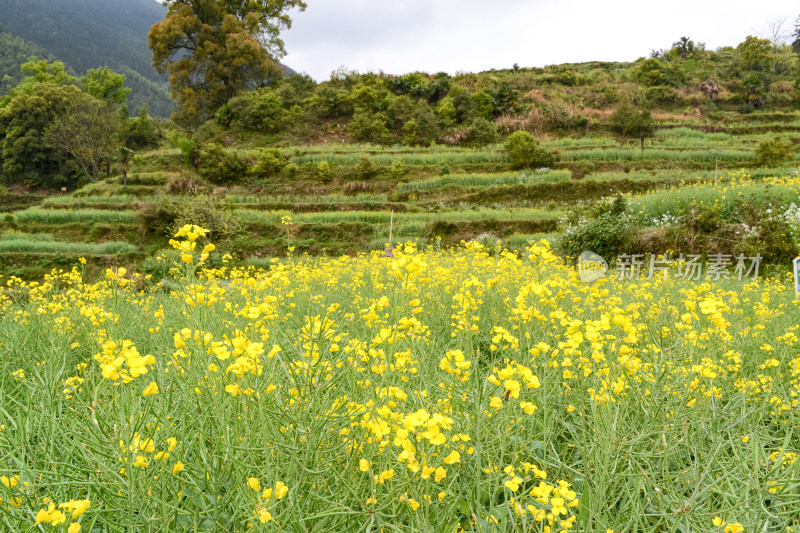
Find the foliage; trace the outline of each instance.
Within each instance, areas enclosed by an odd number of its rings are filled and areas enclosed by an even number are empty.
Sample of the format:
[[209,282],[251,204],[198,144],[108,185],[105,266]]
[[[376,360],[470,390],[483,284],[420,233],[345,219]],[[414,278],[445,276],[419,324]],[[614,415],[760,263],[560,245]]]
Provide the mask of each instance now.
[[628,212],[627,204],[623,196],[618,196],[607,202],[601,202],[587,212],[583,212],[579,209],[573,210],[562,220],[562,232],[558,238],[558,247],[569,257],[576,259],[585,251],[591,251],[610,261],[620,253],[631,253],[638,229],[634,219]]
[[322,182],[327,182],[331,181],[332,177],[331,172],[331,168],[329,162],[326,160],[324,160],[319,162],[317,166],[317,170],[318,176]]
[[289,164],[289,158],[278,149],[260,149],[255,164],[251,165],[247,171],[249,175],[259,178],[268,178],[273,177],[282,171]]
[[386,126],[387,118],[383,112],[373,113],[363,109],[358,109],[353,115],[347,126],[347,130],[354,140],[382,144],[388,144],[390,140],[389,131]]
[[610,125],[612,130],[624,136],[643,137],[652,135],[654,130],[654,123],[650,111],[646,109],[638,109],[632,105],[628,104],[621,104],[615,110],[610,119]]
[[180,150],[184,164],[195,166],[198,153],[198,142],[190,136],[178,131],[174,131],[169,134],[168,141]]
[[160,145],[161,135],[155,122],[150,116],[146,105],[143,105],[140,109],[138,116],[127,120],[122,125],[120,134],[128,148],[135,150],[147,148],[154,148]]
[[293,8],[303,10],[306,6],[302,0],[287,0],[244,2],[225,0],[168,0],[166,18],[152,27],[148,35],[148,43],[153,51],[153,64],[160,73],[169,72],[171,93],[178,104],[177,119],[187,124],[199,124],[212,117],[217,108],[244,91],[261,86],[281,74],[274,59],[283,54],[283,42],[278,38],[281,29],[290,27],[291,21],[286,11]]
[[491,144],[496,143],[498,139],[498,134],[496,126],[490,121],[482,117],[478,117],[471,122],[467,128],[463,145],[474,147],[482,147]]
[[551,153],[541,147],[539,141],[526,131],[516,131],[509,136],[505,144],[505,148],[508,153],[509,160],[515,168],[532,168],[553,167],[556,162],[556,157]]
[[393,179],[397,180],[403,177],[408,171],[408,169],[405,164],[402,160],[394,160],[391,164],[389,170],[390,174]]
[[214,183],[221,184],[233,182],[242,179],[247,171],[247,164],[232,150],[228,150],[222,145],[215,143],[206,143],[200,150],[198,154],[198,159],[197,172],[201,177]]
[[[131,109],[138,110],[142,104],[147,104],[152,114],[162,119],[168,117],[173,108],[166,85],[166,77],[158,74],[152,67],[150,50],[147,45],[146,35],[150,26],[162,19],[166,10],[160,3],[148,0],[104,0],[100,2],[86,2],[82,0],[3,0],[0,7],[3,30],[8,31],[34,44],[38,50],[24,56],[8,72],[18,71],[19,65],[33,56],[42,59],[58,59],[67,65],[67,71],[73,75],[105,65],[126,76],[126,86],[132,89],[129,99]],[[0,45],[0,57],[4,53]]]
[[739,59],[741,66],[744,70],[763,70],[769,67],[770,61],[770,56],[772,49],[772,42],[768,39],[763,39],[750,35],[736,47],[739,54]]
[[644,85],[649,86],[669,85],[674,87],[682,85],[685,80],[683,73],[680,66],[654,58],[650,58],[643,61],[634,68],[631,72],[631,76],[633,80]]
[[227,104],[219,109],[221,116],[216,117],[218,121],[222,120],[223,125],[229,124],[241,127],[245,129],[267,133],[276,133],[286,129],[288,112],[284,109],[282,99],[272,87],[261,87],[230,99]]
[[376,163],[366,154],[362,154],[352,168],[357,179],[367,179],[376,175],[380,169],[380,166]]
[[[82,94],[79,88],[73,85],[61,85],[45,82],[28,85],[27,81],[23,80],[24,91],[16,92],[5,107],[0,108],[0,133],[0,149],[4,174],[9,182],[21,182],[27,178],[45,186],[53,184],[64,185],[66,180],[60,173],[69,173],[67,158],[62,153],[48,145],[44,140],[45,130],[64,114],[71,103]],[[54,176],[62,176],[59,183],[52,183]]]
[[756,150],[756,160],[759,165],[770,167],[776,167],[794,159],[795,153],[792,142],[778,135],[770,139],[766,139],[758,143]]
[[0,73],[3,73],[0,79],[0,95],[7,93],[21,81],[23,77],[20,66],[34,57],[50,61],[56,60],[50,54],[33,43],[11,33],[5,32],[0,32]]
[[696,49],[694,41],[689,38],[690,37],[682,36],[677,42],[673,43],[673,47],[677,52],[682,59],[687,59],[694,53]]
[[108,163],[109,159],[120,146],[117,135],[120,125],[120,120],[115,108],[109,102],[102,102],[87,94],[79,94],[73,99],[63,114],[55,119],[53,123],[46,128],[44,138],[45,144],[69,154],[80,167],[85,175],[96,181],[100,178],[102,163]]
[[102,68],[89,69],[85,75],[81,77],[81,86],[84,92],[99,100],[106,100],[114,102],[118,104],[124,104],[132,89],[124,87],[126,75],[110,71],[107,66]]

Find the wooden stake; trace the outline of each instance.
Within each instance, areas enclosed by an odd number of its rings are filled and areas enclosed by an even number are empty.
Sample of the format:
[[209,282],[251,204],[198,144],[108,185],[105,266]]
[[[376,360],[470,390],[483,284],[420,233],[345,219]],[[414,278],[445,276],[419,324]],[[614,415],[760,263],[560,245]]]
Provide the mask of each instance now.
[[715,186],[717,184],[718,176],[718,163],[719,159],[717,155],[715,169],[715,178],[714,182]]

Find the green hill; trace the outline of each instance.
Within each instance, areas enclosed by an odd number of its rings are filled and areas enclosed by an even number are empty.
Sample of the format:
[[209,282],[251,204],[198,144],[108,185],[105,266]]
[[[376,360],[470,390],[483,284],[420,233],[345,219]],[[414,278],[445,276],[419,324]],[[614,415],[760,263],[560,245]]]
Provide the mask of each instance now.
[[133,89],[127,103],[134,114],[144,102],[153,116],[167,117],[172,110],[173,104],[169,97],[166,76],[159,75],[151,65],[151,52],[147,45],[147,33],[150,27],[163,18],[166,9],[160,3],[150,0],[0,0],[0,31],[16,35],[18,39],[0,38],[0,90],[18,77],[19,65],[32,55],[62,61],[77,75],[91,68],[106,66],[127,76],[126,85]]
[[15,86],[22,80],[23,76],[20,70],[20,65],[25,62],[34,57],[51,61],[55,60],[55,57],[33,43],[11,33],[3,32],[0,35],[0,94],[7,93],[10,88]]

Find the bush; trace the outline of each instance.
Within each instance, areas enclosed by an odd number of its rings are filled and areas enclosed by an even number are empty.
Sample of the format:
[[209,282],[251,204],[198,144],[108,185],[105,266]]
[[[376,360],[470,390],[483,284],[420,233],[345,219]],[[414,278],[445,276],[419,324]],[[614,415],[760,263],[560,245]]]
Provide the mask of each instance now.
[[649,111],[645,109],[639,110],[628,104],[622,104],[615,110],[610,119],[610,126],[612,130],[624,136],[631,136],[635,137],[652,135],[654,128],[653,120]]
[[235,152],[226,150],[223,146],[215,143],[209,143],[204,146],[199,155],[199,163],[197,167],[198,173],[203,178],[215,183],[227,183],[238,180],[244,175],[247,170],[247,165]]
[[612,264],[617,255],[631,251],[638,229],[634,219],[627,211],[627,203],[624,197],[620,195],[609,202],[599,204],[593,207],[592,211],[582,216],[576,211],[570,212],[562,222],[562,232],[558,239],[557,244],[566,255],[577,259],[583,251],[590,251],[598,254]]
[[794,159],[794,153],[792,141],[783,139],[779,136],[775,136],[774,138],[762,141],[758,144],[755,150],[758,164],[763,166],[772,167],[776,167],[786,162]]
[[367,154],[362,154],[353,167],[356,177],[360,179],[367,179],[376,175],[380,168]]
[[466,131],[465,144],[472,147],[480,147],[497,142],[498,135],[496,126],[493,122],[481,117],[474,120],[470,123]]
[[210,230],[209,239],[213,241],[222,253],[232,250],[233,239],[243,232],[244,226],[236,217],[227,201],[223,198],[206,194],[197,194],[180,197],[160,197],[146,205],[140,212],[140,218],[144,231],[152,235],[171,237],[179,229],[186,224],[195,224]]
[[529,133],[525,131],[516,131],[510,135],[505,144],[505,148],[508,153],[510,161],[515,168],[536,168],[547,167],[551,168],[556,164],[557,160],[555,156],[541,147],[538,141]]
[[183,159],[185,165],[194,165],[195,160],[197,153],[197,142],[193,139],[189,137],[181,135],[176,135],[172,140],[173,142],[181,152]]
[[408,171],[405,164],[402,160],[398,159],[391,162],[390,173],[392,178],[396,180],[402,178]]
[[372,142],[380,144],[387,144],[390,139],[390,133],[386,126],[387,118],[384,113],[374,113],[364,110],[359,110],[354,113],[352,118],[347,125],[347,130],[354,140],[368,142]]
[[326,182],[331,181],[332,177],[331,166],[327,160],[322,160],[317,166],[318,175],[321,181]]
[[248,175],[258,178],[268,178],[276,175],[282,171],[289,163],[289,159],[278,149],[260,149],[256,163],[250,166],[248,170]]
[[287,112],[284,108],[282,99],[272,88],[262,87],[233,98],[228,101],[226,110],[218,113],[217,120],[223,124],[227,121],[234,125],[238,125],[249,130],[267,133],[276,133],[284,130],[287,126]]

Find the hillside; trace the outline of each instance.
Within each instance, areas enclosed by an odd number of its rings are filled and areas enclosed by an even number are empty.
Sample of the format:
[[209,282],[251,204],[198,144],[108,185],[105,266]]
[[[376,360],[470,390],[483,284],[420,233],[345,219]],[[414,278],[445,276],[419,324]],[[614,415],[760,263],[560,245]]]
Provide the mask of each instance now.
[[0,47],[0,81],[8,76],[13,80],[19,73],[19,64],[13,64],[11,59],[27,59],[30,54],[50,59],[55,58],[64,62],[72,72],[80,74],[91,68],[105,66],[127,75],[126,86],[133,88],[127,103],[134,114],[146,102],[152,116],[168,117],[173,107],[166,83],[166,76],[159,75],[151,66],[151,53],[147,43],[147,33],[151,25],[164,18],[165,8],[160,3],[149,0],[0,0],[0,31],[10,33],[36,46],[15,44],[15,50],[23,50],[10,55],[4,47]]
[[[51,61],[57,60],[54,56],[33,43],[11,33],[4,32],[0,32],[0,94],[7,93],[9,89],[15,86],[22,80],[23,76],[20,70],[20,65],[34,57]],[[74,71],[69,73],[74,75]]]

